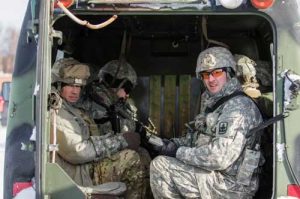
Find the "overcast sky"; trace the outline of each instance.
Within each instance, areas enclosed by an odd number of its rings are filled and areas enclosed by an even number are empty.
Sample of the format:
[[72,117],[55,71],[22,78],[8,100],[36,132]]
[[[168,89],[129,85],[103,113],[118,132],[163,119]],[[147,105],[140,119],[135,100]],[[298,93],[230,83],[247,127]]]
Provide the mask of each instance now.
[[0,0],[1,1],[0,12],[0,23],[1,25],[10,26],[20,29],[27,6],[28,0]]

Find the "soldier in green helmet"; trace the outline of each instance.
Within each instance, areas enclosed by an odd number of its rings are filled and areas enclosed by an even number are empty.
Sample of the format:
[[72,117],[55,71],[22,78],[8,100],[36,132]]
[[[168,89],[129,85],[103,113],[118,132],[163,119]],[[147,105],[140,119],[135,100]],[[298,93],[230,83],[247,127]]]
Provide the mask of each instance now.
[[[97,80],[90,83],[81,101],[78,105],[87,111],[97,124],[97,126],[104,135],[108,134],[108,133],[116,135],[122,134],[128,132],[132,132],[128,135],[134,136],[139,134],[136,131],[136,114],[137,110],[129,96],[131,91],[133,90],[137,83],[137,74],[131,65],[124,59],[112,60],[106,63],[99,71]],[[151,193],[149,182],[149,167],[151,160],[150,156],[147,150],[139,146],[136,151],[139,155],[145,176],[142,189],[141,187],[141,198],[149,197]],[[111,166],[109,164],[104,167],[97,167],[105,172],[106,168]],[[140,140],[136,143],[140,145]],[[134,137],[132,141],[136,140]]]
[[126,183],[127,187],[126,198],[142,198],[142,191],[145,175],[139,154],[136,152],[139,146],[139,136],[135,133],[126,132],[115,135],[108,132],[104,136],[104,133],[100,132],[93,120],[81,109],[74,106],[80,97],[82,87],[86,85],[87,80],[90,75],[89,68],[86,64],[83,64],[72,58],[66,58],[58,61],[54,64],[52,71],[52,93],[56,93],[59,99],[56,101],[61,101],[60,106],[56,107],[57,111],[57,115],[56,119],[52,121],[52,130],[55,122],[56,128],[57,142],[59,147],[58,154],[55,160],[77,184],[84,187],[91,186],[113,181],[120,181]]
[[[89,112],[91,116],[96,122],[99,128],[106,132],[111,131],[114,133],[118,133],[114,131],[125,132],[129,131],[134,132],[135,130],[135,123],[133,119],[136,117],[136,112],[137,110],[133,103],[130,103],[129,95],[132,90],[137,84],[137,76],[135,71],[131,65],[124,60],[112,60],[105,64],[100,70],[98,74],[98,79],[90,84],[86,90],[87,94],[83,97],[83,101],[80,105]],[[109,119],[110,117],[111,109],[113,105],[118,104],[123,106],[124,114],[126,114],[120,120],[120,124],[115,124]]]
[[255,103],[247,96],[242,92],[242,88],[235,75],[236,67],[236,63],[230,51],[222,47],[210,47],[199,54],[197,62],[196,74],[203,82],[206,88],[202,96],[202,103],[200,114],[195,117],[195,127],[194,131],[181,138],[174,138],[170,140],[164,140],[164,145],[159,149],[161,156],[156,157],[152,162],[150,166],[150,183],[155,198],[204,198],[208,199],[235,198],[252,198],[258,188],[258,168],[263,158],[260,151],[259,142],[256,138],[256,134],[249,131],[253,128],[258,126],[262,121],[261,113]]

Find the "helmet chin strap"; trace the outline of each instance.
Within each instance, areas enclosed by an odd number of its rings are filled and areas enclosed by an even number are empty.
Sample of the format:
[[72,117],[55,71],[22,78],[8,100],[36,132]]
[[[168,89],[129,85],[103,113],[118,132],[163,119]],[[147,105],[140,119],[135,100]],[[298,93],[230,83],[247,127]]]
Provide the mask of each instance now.
[[226,67],[226,72],[228,79],[230,79],[234,77],[235,77],[235,73],[232,68],[228,67],[227,69]]
[[229,71],[226,71],[226,76],[228,80],[229,80],[233,77]]
[[78,103],[76,102],[70,102],[66,100],[64,101],[67,101],[68,104],[72,106],[74,106]]
[[124,79],[123,79],[121,83],[119,84],[118,89],[121,89],[126,82],[128,80]]
[[61,92],[62,87],[61,82],[57,82],[54,84],[54,88],[55,87],[57,91]]
[[[118,89],[118,90],[122,88],[126,82],[127,81],[129,81],[127,79],[123,79],[122,82],[118,85],[119,86],[115,88]],[[100,81],[100,83],[102,83],[108,88],[113,88],[111,84],[108,83],[104,80]]]
[[110,88],[110,84],[109,84],[103,79],[98,82],[101,83],[107,88]]
[[58,90],[61,91],[62,87],[62,83],[60,82],[58,82]]

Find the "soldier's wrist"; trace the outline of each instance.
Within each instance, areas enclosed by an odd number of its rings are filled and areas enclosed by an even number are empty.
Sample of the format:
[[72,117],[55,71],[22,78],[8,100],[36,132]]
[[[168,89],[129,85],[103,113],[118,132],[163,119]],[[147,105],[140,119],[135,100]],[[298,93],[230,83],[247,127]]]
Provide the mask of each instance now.
[[118,141],[121,143],[121,149],[127,148],[128,146],[128,144],[125,138],[120,134],[118,135],[117,136]]

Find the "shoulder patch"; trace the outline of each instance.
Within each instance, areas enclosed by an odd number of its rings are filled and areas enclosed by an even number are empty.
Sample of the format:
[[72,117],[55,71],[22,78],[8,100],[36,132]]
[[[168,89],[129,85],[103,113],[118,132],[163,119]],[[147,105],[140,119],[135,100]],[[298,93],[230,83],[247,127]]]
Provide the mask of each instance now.
[[219,125],[218,131],[219,129],[218,133],[221,134],[225,134],[227,130],[228,126],[228,123],[226,122],[220,122]]

